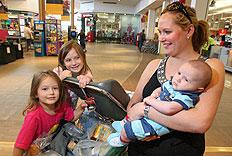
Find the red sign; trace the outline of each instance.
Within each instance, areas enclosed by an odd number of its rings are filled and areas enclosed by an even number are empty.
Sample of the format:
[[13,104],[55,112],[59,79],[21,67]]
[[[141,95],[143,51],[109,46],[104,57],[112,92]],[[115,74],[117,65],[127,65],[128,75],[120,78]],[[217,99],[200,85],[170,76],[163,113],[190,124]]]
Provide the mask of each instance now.
[[219,29],[218,32],[219,36],[226,35],[227,33],[227,29]]

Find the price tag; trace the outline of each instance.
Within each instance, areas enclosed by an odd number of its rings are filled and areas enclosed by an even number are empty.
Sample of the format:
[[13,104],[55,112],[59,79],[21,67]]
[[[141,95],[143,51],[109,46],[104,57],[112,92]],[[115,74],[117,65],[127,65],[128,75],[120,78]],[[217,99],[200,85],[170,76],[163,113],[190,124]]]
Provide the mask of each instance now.
[[11,47],[7,47],[6,49],[8,54],[10,54],[11,53],[10,48]]
[[22,49],[21,48],[21,44],[18,44],[18,50],[21,51]]

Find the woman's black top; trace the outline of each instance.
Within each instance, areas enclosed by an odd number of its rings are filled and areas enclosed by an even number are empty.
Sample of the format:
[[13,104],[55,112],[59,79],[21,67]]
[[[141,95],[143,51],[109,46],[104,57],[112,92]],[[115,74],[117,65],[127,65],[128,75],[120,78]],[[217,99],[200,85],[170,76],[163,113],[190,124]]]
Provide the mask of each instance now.
[[[138,141],[129,143],[128,152],[128,156],[203,156],[205,148],[205,141],[204,134],[192,133],[183,132],[177,131],[173,131],[163,136],[162,136],[158,139],[151,141],[148,142],[144,141]],[[148,82],[145,86],[143,92],[143,98],[150,96],[153,91],[157,88],[161,86],[161,84],[167,80],[165,76],[165,68],[168,57],[165,57],[161,62],[158,68],[154,73]]]

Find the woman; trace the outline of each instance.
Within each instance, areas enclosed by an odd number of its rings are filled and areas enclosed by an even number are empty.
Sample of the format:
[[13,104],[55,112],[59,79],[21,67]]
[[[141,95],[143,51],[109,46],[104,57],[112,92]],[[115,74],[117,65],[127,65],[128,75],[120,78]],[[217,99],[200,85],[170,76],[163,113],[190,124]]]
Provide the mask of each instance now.
[[208,26],[206,22],[197,20],[195,10],[187,6],[183,6],[180,2],[174,2],[167,6],[167,7],[162,13],[158,24],[158,28],[160,33],[159,40],[163,45],[165,53],[168,56],[162,60],[154,60],[149,63],[142,75],[139,81],[134,94],[128,105],[128,115],[130,120],[133,120],[141,118],[145,115],[150,119],[175,130],[169,134],[163,136],[155,140],[139,141],[129,144],[128,150],[129,156],[146,155],[153,155],[164,156],[169,155],[174,156],[187,155],[200,156],[204,154],[205,146],[204,134],[211,126],[217,110],[223,89],[224,81],[224,65],[218,60],[213,58],[205,60],[213,70],[212,79],[210,83],[203,93],[200,96],[200,100],[193,109],[186,111],[181,111],[175,115],[169,116],[162,114],[151,107],[146,107],[142,100],[151,94],[153,90],[161,86],[161,84],[168,80],[176,73],[182,64],[190,60],[195,60],[201,58],[199,53],[202,46],[207,40],[208,36]]

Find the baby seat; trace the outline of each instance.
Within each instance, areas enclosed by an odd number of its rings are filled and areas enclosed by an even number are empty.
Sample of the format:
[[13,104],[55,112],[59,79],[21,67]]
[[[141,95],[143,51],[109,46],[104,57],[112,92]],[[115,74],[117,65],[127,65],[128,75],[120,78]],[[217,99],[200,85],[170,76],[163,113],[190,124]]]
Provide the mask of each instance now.
[[111,80],[106,80],[99,82],[92,82],[89,84],[83,89],[79,87],[79,83],[77,79],[75,78],[67,78],[62,82],[64,82],[66,87],[72,91],[77,94],[77,96],[84,100],[86,100],[86,98],[91,97],[93,98],[96,104],[96,109],[95,111],[101,115],[103,117],[107,119],[117,120],[121,120],[125,117],[126,113],[126,108],[130,98],[120,84],[120,83],[115,80],[109,79]]

